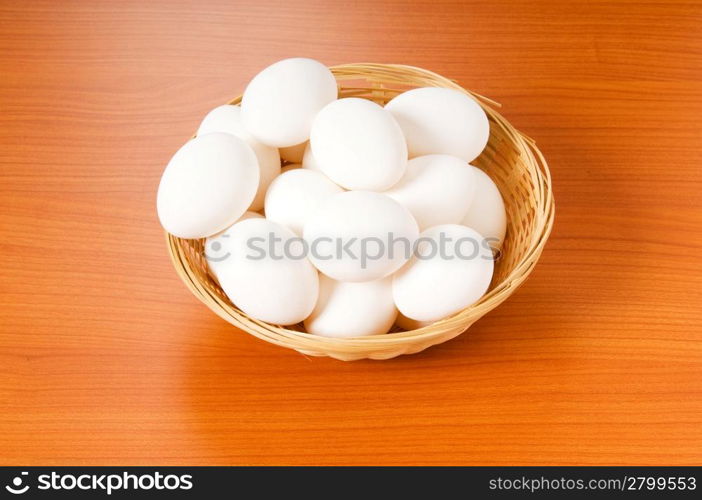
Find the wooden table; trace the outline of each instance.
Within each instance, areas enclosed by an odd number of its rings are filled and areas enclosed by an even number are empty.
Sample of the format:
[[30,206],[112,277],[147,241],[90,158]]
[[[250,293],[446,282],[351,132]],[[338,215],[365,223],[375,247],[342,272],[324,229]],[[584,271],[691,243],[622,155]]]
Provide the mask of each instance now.
[[[698,464],[702,463],[702,31],[702,6],[698,1],[484,2],[357,1],[113,2],[1,1],[0,6],[0,458],[1,464]],[[258,341],[219,319],[188,293],[171,267],[155,212],[155,193],[163,166],[208,110],[239,93],[254,74],[273,61],[300,54],[331,64],[362,61],[409,63],[436,71],[502,103],[504,116],[537,141],[550,163],[558,207],[554,231],[534,274],[514,296],[457,339],[419,354],[384,362],[343,362],[308,357]]]

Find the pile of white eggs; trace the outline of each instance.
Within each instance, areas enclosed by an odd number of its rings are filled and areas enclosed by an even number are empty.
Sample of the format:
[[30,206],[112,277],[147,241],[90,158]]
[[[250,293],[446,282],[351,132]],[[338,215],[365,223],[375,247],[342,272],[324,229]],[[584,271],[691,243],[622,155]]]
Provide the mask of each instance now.
[[[224,105],[213,109],[202,122],[196,135],[176,152],[163,173],[157,196],[158,215],[165,230],[179,238],[205,239],[205,254],[211,272],[232,302],[250,317],[277,325],[291,325],[303,322],[308,333],[331,337],[352,337],[387,333],[395,324],[405,329],[418,328],[454,314],[478,300],[487,291],[493,275],[493,251],[498,250],[505,236],[506,218],[503,200],[494,182],[482,170],[469,164],[484,150],[489,137],[489,124],[486,114],[472,98],[456,90],[441,88],[417,88],[397,95],[383,107],[368,99],[338,97],[337,82],[328,68],[314,59],[294,58],[274,63],[254,77],[244,92],[240,106]],[[469,242],[476,250],[470,258],[436,252],[447,242]]]

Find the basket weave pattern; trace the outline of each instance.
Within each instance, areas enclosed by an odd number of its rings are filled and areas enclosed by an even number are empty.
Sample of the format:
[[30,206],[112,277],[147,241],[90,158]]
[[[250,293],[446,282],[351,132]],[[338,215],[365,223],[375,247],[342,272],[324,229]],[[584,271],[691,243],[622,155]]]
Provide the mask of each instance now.
[[[433,86],[452,88],[474,97],[487,113],[490,123],[490,137],[486,150],[472,163],[485,171],[494,180],[503,196],[507,214],[507,231],[489,290],[478,302],[451,317],[423,328],[411,331],[395,331],[385,335],[351,338],[328,338],[305,333],[302,325],[282,327],[265,323],[249,317],[232,304],[209,272],[204,255],[204,240],[185,240],[166,233],[168,249],[177,273],[196,297],[227,322],[263,340],[313,356],[329,356],[340,360],[385,359],[418,352],[455,337],[471,326],[475,321],[507,299],[528,276],[536,263],[552,228],[555,208],[552,194],[550,174],[545,160],[533,141],[512,127],[495,109],[498,105],[488,99],[468,91],[449,79],[423,69],[401,65],[371,64],[346,64],[330,68],[339,83],[339,97],[364,97],[383,105],[399,93],[412,88]],[[236,97],[229,104],[239,104],[241,97]]]

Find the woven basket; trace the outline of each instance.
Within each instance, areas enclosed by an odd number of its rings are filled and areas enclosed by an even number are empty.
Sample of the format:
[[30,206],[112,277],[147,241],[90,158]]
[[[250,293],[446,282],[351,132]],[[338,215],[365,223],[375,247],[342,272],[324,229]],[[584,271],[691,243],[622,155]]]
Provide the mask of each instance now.
[[[472,163],[487,172],[499,187],[505,201],[507,216],[507,232],[500,254],[496,260],[494,276],[488,292],[476,303],[451,317],[420,329],[409,331],[396,331],[383,335],[352,338],[328,338],[305,333],[302,325],[282,327],[265,323],[249,317],[232,304],[209,272],[204,255],[204,240],[185,240],[166,234],[169,253],[178,274],[194,295],[227,322],[263,340],[313,356],[329,356],[340,360],[385,359],[418,352],[458,336],[485,314],[507,299],[528,276],[539,258],[552,227],[554,215],[554,200],[552,195],[550,174],[544,159],[534,142],[511,126],[496,110],[496,103],[466,90],[450,80],[427,70],[403,65],[368,64],[348,64],[331,67],[339,85],[339,97],[364,97],[383,105],[399,93],[411,88],[432,86],[451,88],[465,93],[476,99],[487,113],[490,123],[489,143],[483,153]],[[241,98],[237,97],[229,104],[238,104]]]

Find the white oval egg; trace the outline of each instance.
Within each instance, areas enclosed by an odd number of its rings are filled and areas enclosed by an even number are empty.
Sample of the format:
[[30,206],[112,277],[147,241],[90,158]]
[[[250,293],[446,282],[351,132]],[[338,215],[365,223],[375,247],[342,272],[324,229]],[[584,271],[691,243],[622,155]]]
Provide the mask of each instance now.
[[259,170],[257,158],[250,146],[236,136],[225,133],[211,133],[192,139],[179,149],[171,159],[163,173],[157,193],[157,211],[162,226],[170,233],[181,238],[203,238],[221,231],[242,216],[253,200],[259,184]]
[[302,164],[288,164],[281,168],[281,175],[291,170],[294,170],[302,168]]
[[260,178],[257,193],[248,210],[259,211],[263,206],[266,191],[271,181],[281,172],[280,157],[276,148],[262,144],[246,131],[241,120],[241,110],[239,106],[229,105],[222,105],[210,111],[203,120],[197,132],[197,136],[203,135],[214,132],[225,132],[236,136],[245,141],[253,150],[256,155],[260,171]]
[[392,99],[385,107],[395,118],[401,127],[407,142],[410,158],[431,154],[447,154],[459,157],[469,162],[478,157],[487,144],[489,137],[489,122],[486,114],[477,102],[467,95],[453,89],[430,87],[409,90]]
[[279,149],[280,158],[290,163],[301,164],[304,153],[309,143],[308,141],[292,146]]
[[499,190],[491,178],[483,171],[477,167],[471,166],[475,174],[476,184],[475,194],[467,212],[460,224],[471,227],[485,237],[493,249],[497,250],[501,247],[506,231],[507,218],[504,202]]
[[297,234],[302,236],[302,231],[306,222],[322,203],[334,195],[343,192],[341,188],[319,172],[303,169],[294,169],[278,176],[271,184],[268,190],[265,201],[265,213],[267,219],[287,227]]
[[335,280],[359,282],[379,279],[389,275],[401,267],[412,256],[412,248],[419,232],[416,222],[409,211],[397,202],[383,194],[369,191],[350,191],[334,195],[321,205],[305,224],[303,234],[309,250],[310,259],[317,269]]
[[467,212],[474,195],[476,180],[471,166],[461,159],[453,156],[436,154],[417,157],[408,162],[406,173],[400,181],[384,193],[397,201],[407,208],[415,218],[421,231],[432,226],[443,224],[458,224]]
[[320,169],[334,182],[347,189],[381,191],[387,189],[396,183],[405,172],[407,161],[407,146],[401,130],[391,114],[372,101],[358,98],[345,98],[333,102],[324,107],[315,118],[312,127],[310,141],[314,157]]
[[343,338],[382,334],[387,333],[391,328],[397,315],[397,310],[394,303],[392,293],[392,281],[391,277],[368,282],[343,282],[334,280],[322,274],[320,278],[320,288],[318,301],[312,313],[304,322],[307,332],[321,336]]
[[473,229],[460,225],[448,224],[433,227],[421,233],[414,257],[393,277],[393,294],[396,305],[401,313],[408,318],[420,321],[436,321],[458,312],[480,299],[488,289],[492,277],[494,265],[492,251],[482,236]]
[[399,312],[395,321],[395,325],[407,331],[415,330],[433,324],[433,321],[420,321],[409,318],[400,313]]
[[277,325],[289,325],[301,322],[312,312],[317,301],[319,289],[318,273],[305,256],[302,241],[290,230],[271,221],[261,218],[250,218],[235,224],[216,239],[219,244],[217,261],[208,260],[210,266],[225,293],[238,308],[251,317]]
[[311,147],[308,143],[303,156],[302,165],[303,168],[311,170],[315,170],[321,172],[318,164],[312,153]]
[[262,143],[280,148],[294,146],[309,140],[312,120],[323,107],[337,98],[337,83],[331,71],[320,62],[306,58],[292,58],[277,62],[263,70],[252,79],[244,91],[241,104],[243,122],[247,130]]

